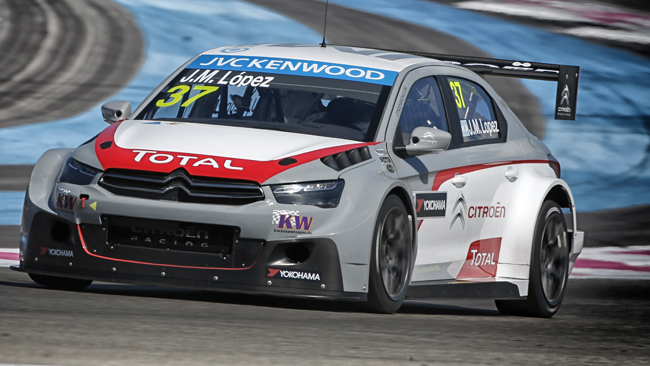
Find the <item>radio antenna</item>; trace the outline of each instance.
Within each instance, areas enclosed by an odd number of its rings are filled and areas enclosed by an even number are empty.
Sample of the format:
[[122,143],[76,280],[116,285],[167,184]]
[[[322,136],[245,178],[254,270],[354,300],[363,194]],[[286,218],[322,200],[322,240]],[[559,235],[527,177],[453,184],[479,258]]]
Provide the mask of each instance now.
[[322,49],[326,47],[325,35],[326,36],[327,15],[328,9],[328,4],[329,0],[326,0],[326,4],[324,22],[323,39],[321,45]]

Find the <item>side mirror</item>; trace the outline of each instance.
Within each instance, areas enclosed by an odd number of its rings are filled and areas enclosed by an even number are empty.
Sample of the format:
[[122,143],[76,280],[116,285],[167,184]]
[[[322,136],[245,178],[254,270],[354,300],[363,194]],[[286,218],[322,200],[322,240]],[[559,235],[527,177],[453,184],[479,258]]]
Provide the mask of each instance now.
[[131,114],[131,106],[130,102],[126,101],[114,101],[102,105],[101,109],[102,115],[105,121],[109,124],[111,124],[122,121],[129,117]]
[[412,131],[409,143],[404,147],[396,148],[397,152],[409,155],[420,155],[432,153],[438,153],[444,151],[449,147],[451,140],[451,134],[445,131],[428,127],[417,127]]

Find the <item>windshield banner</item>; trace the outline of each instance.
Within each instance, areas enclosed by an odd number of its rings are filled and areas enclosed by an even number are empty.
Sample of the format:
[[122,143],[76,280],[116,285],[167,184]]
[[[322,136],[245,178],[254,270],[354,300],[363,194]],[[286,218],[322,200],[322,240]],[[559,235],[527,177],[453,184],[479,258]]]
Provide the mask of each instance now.
[[384,85],[392,85],[398,73],[393,71],[340,64],[291,59],[271,58],[221,56],[211,55],[202,55],[192,62],[186,69],[216,69],[220,70],[265,72],[277,74],[316,77],[355,81]]

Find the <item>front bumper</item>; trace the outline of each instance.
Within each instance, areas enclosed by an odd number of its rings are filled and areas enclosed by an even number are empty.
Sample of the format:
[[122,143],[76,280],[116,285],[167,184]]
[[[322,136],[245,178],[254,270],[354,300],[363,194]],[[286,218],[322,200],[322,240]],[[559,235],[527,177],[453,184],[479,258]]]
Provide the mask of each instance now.
[[[107,224],[72,223],[58,215],[39,210],[32,218],[28,238],[21,246],[21,264],[11,268],[22,272],[103,281],[192,289],[299,297],[311,297],[365,301],[368,294],[361,292],[345,292],[337,247],[330,238],[287,238],[272,240],[246,238],[238,233],[232,238],[232,247],[227,251],[219,253],[206,253],[124,245],[112,245],[107,239]],[[297,248],[303,251],[299,262],[287,260],[287,252]]]

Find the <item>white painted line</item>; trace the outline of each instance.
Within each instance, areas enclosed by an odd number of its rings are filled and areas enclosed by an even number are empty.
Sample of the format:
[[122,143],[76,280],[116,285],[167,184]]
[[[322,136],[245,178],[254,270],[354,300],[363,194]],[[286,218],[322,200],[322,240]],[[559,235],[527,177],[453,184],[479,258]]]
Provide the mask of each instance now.
[[579,279],[582,278],[602,278],[625,279],[646,279],[650,280],[650,245],[648,246],[612,247],[590,248],[584,248],[577,260],[574,268],[571,274],[571,278]]
[[589,38],[620,42],[644,44],[650,44],[650,33],[646,32],[642,32],[623,30],[605,29],[597,27],[579,27],[561,30],[558,30],[558,32],[579,37]]
[[561,11],[557,9],[549,8],[540,6],[522,5],[510,3],[499,3],[476,1],[467,1],[455,4],[455,7],[467,10],[481,11],[516,16],[545,20],[579,22],[587,22],[594,23],[591,20],[581,17],[574,13]]
[[570,276],[571,279],[593,279],[597,278],[604,279],[619,279],[642,280],[650,280],[650,272],[643,272],[623,270],[607,269],[578,268],[574,268]]
[[24,364],[1,364],[0,362],[0,366],[56,366],[54,365],[40,365]]

